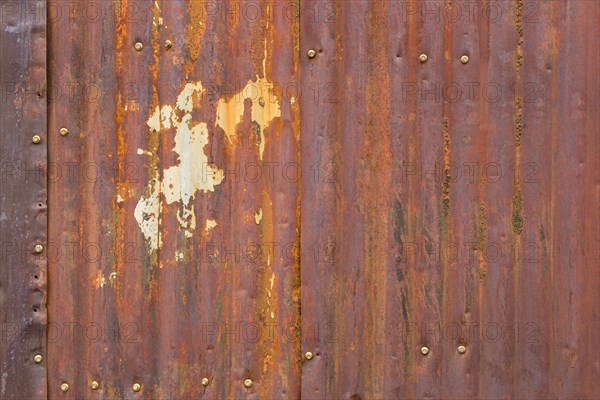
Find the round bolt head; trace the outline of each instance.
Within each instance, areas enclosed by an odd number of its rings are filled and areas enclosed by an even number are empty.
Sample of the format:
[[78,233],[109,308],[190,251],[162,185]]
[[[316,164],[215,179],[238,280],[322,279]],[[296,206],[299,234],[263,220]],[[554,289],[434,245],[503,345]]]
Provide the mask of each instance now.
[[43,358],[40,354],[34,356],[34,362],[38,364],[42,362]]
[[425,54],[421,54],[419,57],[419,61],[422,63],[424,63],[428,60],[428,56]]
[[244,381],[244,385],[247,389],[248,388],[252,387],[253,383],[251,379],[247,379]]
[[166,40],[165,43],[165,47],[166,49],[170,49],[172,46],[172,41],[170,40]]
[[201,384],[205,387],[209,385],[209,379],[205,377],[206,378],[204,378],[201,380]]
[[44,249],[43,245],[39,244],[36,244],[34,248],[34,250],[37,254],[42,253]]
[[60,135],[63,136],[63,137],[68,135],[69,134],[69,130],[66,128],[61,128],[60,131]]
[[35,144],[39,144],[41,141],[41,137],[38,135],[34,135],[32,138],[32,142]]
[[469,57],[467,55],[463,55],[460,60],[462,64],[467,64],[469,61]]
[[136,42],[134,46],[135,50],[140,51],[143,49],[143,44],[140,42]]
[[141,389],[141,385],[137,383],[134,383],[132,387],[133,391],[135,392],[139,392]]
[[312,49],[308,50],[307,54],[309,58],[314,58],[316,55],[316,51]]
[[313,353],[309,351],[305,353],[305,357],[307,360],[311,360],[313,357]]
[[466,347],[462,345],[459,345],[457,349],[458,353],[462,354],[466,353]]
[[423,346],[420,351],[422,351],[420,352],[424,355],[427,355],[429,352],[429,348],[425,346]]
[[93,381],[90,386],[92,390],[97,390],[99,387],[99,383],[97,381]]
[[62,383],[64,384],[61,384],[60,388],[62,392],[67,392],[69,389],[69,385],[66,383]]

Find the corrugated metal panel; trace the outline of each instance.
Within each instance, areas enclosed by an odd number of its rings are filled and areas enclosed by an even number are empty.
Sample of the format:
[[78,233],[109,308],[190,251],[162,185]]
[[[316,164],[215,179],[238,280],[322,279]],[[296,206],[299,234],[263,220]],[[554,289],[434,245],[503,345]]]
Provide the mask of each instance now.
[[[56,17],[50,19],[51,83],[58,93],[49,108],[50,151],[57,178],[50,183],[50,195],[54,202],[49,234],[60,247],[56,258],[51,260],[50,323],[62,332],[49,339],[49,397],[63,396],[59,386],[66,381],[71,387],[64,398],[91,397],[91,381],[99,382],[98,395],[105,398],[133,398],[133,384],[140,383],[142,398],[238,398],[252,395],[261,398],[298,397],[300,388],[299,271],[298,261],[287,254],[298,242],[298,180],[283,179],[284,165],[299,165],[299,108],[283,90],[295,85],[298,33],[294,2],[282,2],[276,11],[254,7],[258,2],[148,1],[71,3],[67,1],[50,1]],[[63,126],[71,132],[65,138],[58,133]],[[247,390],[242,382],[252,378],[253,386]],[[206,388],[200,384],[204,376],[211,381]],[[72,324],[73,337],[66,335],[68,324]],[[143,44],[141,52],[134,48],[136,42]],[[73,87],[72,96],[64,90]]]
[[[47,275],[47,261],[45,249],[40,246],[36,252],[36,245],[45,246],[47,234],[47,190],[45,177],[47,156],[46,115],[46,23],[44,16],[44,1],[34,0],[25,0],[18,3],[0,1],[0,325],[0,399],[46,398],[46,348],[45,333],[47,320],[46,299]],[[35,355],[43,355],[42,359],[35,362]]]
[[[1,1],[2,101],[1,279],[2,324],[2,398],[305,398],[309,399],[454,398],[600,398],[599,218],[600,214],[599,47],[600,4],[588,1],[398,1],[394,0],[278,1],[123,0],[78,2],[51,0],[47,4],[49,70],[45,85],[45,24],[32,10],[46,2]],[[50,211],[46,236],[46,184],[30,171],[42,171],[47,180]],[[45,242],[43,254],[35,257],[30,245]],[[48,262],[48,315],[45,310],[46,258]],[[19,175],[3,166],[25,164]],[[36,131],[43,138],[38,146],[30,143]],[[37,352],[45,357],[40,365],[31,361]],[[15,240],[23,251],[13,258]]]
[[[319,355],[303,367],[302,393],[305,398],[373,399],[378,398],[598,398],[599,354],[598,255],[599,169],[598,78],[599,74],[598,3],[585,1],[520,2],[361,1],[301,2],[301,40],[303,53],[310,47],[324,50],[313,60],[306,59],[301,66],[303,88],[329,85],[337,90],[330,101],[302,97],[302,162],[305,169],[316,164],[335,172],[332,183],[304,176],[302,191],[302,327],[329,326],[329,332],[320,336],[303,335],[303,346]],[[331,249],[327,257],[313,258],[315,243],[320,250]],[[418,62],[421,53],[428,54],[428,62]],[[457,352],[459,345],[467,347],[464,355]],[[420,350],[424,345],[430,349],[425,357]],[[463,54],[471,60],[461,64]]]

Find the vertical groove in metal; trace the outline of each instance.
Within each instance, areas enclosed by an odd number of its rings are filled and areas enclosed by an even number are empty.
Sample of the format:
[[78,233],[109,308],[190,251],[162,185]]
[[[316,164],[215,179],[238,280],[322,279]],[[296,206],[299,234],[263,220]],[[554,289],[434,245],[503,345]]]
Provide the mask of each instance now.
[[[26,0],[19,2],[1,3],[0,26],[0,82],[1,86],[0,115],[0,313],[1,334],[0,343],[0,397],[4,399],[45,398],[47,365],[46,342],[47,315],[46,302],[48,245],[47,240],[47,150],[46,113],[47,86],[46,79],[46,33],[45,0]],[[35,362],[35,355],[41,356],[41,361]],[[42,246],[36,252],[36,245]]]

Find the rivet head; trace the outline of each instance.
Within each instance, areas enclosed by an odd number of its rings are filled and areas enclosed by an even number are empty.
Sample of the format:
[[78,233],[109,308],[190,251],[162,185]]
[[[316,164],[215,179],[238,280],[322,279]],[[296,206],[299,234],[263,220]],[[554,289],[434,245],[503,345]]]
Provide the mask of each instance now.
[[466,353],[466,347],[462,345],[459,345],[457,349],[458,353],[462,354]]
[[419,57],[419,61],[422,63],[424,63],[428,60],[428,56],[425,54],[421,54]]
[[36,244],[34,248],[34,251],[39,254],[40,253],[42,253],[44,249],[43,245],[39,244]]
[[429,353],[429,348],[425,346],[422,346],[420,352],[421,350],[421,354],[426,355]]
[[209,384],[209,379],[205,377],[206,378],[202,378],[201,383],[204,387],[208,386]]
[[40,354],[34,356],[34,362],[38,364],[42,362],[43,358]]
[[166,49],[170,49],[172,46],[172,41],[170,40],[166,40],[165,43],[165,47]]
[[309,351],[305,353],[305,357],[307,360],[311,360],[313,357],[313,353]]
[[463,55],[460,59],[461,63],[463,64],[467,64],[469,61],[469,57],[467,55]]
[[140,51],[143,49],[143,44],[140,42],[136,42],[134,46],[135,50]]
[[253,384],[252,380],[250,379],[246,379],[244,382],[244,386],[247,388],[251,388]]
[[132,387],[133,391],[135,392],[139,392],[141,389],[141,385],[137,383],[134,383]]
[[92,390],[97,390],[99,387],[99,383],[97,381],[93,381],[90,386]]
[[307,54],[309,58],[314,58],[316,55],[316,51],[312,49],[308,50]]
[[69,385],[66,383],[62,383],[64,384],[61,384],[60,388],[62,392],[67,392],[69,389]]
[[69,134],[69,130],[66,128],[61,128],[60,131],[60,135],[63,136],[63,137],[68,135]]
[[34,135],[32,138],[32,142],[35,144],[39,144],[41,141],[41,137],[38,135]]

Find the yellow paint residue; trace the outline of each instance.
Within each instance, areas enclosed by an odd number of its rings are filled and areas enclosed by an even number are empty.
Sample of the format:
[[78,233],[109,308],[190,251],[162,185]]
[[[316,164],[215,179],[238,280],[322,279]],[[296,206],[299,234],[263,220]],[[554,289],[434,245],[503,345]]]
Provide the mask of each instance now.
[[263,213],[262,208],[259,208],[258,211],[255,212],[255,216],[254,216],[256,225],[259,225],[262,219],[263,215]]
[[215,220],[211,219],[207,219],[205,225],[205,232],[208,232],[212,229],[217,226],[217,222]]
[[259,125],[259,156],[262,161],[265,145],[265,139],[264,132],[274,118],[281,117],[281,110],[279,102],[274,93],[274,85],[266,79],[257,77],[255,81],[249,81],[241,91],[229,99],[220,99],[217,106],[216,125],[224,130],[224,131],[231,145],[236,143],[236,131],[237,125],[241,122],[245,109],[245,100],[251,100],[251,120]]
[[101,271],[97,271],[97,276],[94,281],[96,288],[103,288],[106,282],[106,280],[104,276]]

